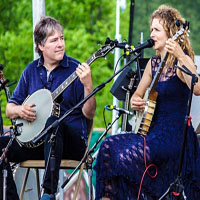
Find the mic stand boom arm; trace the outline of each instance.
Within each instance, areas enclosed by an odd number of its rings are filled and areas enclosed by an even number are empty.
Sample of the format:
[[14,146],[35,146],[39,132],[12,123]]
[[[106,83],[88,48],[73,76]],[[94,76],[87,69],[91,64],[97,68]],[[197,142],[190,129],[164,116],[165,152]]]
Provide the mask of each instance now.
[[40,136],[33,140],[33,144],[35,144],[41,140],[47,133],[49,131],[52,129],[56,128],[64,119],[76,109],[80,107],[82,105],[90,98],[99,91],[103,88],[104,88],[106,84],[110,82],[114,77],[122,71],[129,65],[137,59],[140,54],[138,54],[135,56],[123,67],[110,77],[109,79],[98,86],[87,96],[83,99],[75,106],[67,111],[66,112],[64,115],[54,122],[41,133]]

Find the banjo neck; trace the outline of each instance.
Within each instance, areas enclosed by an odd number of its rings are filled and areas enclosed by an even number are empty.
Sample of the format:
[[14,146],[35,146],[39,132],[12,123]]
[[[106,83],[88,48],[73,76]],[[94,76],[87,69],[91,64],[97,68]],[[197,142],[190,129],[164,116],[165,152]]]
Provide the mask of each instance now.
[[[86,62],[88,65],[92,64],[95,60],[99,58],[104,57],[113,49],[114,49],[116,45],[115,41],[110,40],[109,42],[108,42],[97,51],[94,53],[92,55]],[[78,78],[78,74],[77,76],[76,72],[73,72],[61,85],[52,92],[52,97],[53,101],[68,87],[69,87],[70,84]]]
[[163,70],[166,63],[167,59],[169,55],[169,54],[170,53],[166,52],[159,66],[156,74],[153,79],[148,91],[149,91],[149,96],[151,96],[151,94],[155,92],[155,88],[157,84],[161,74]]
[[[78,74],[77,76],[76,72],[73,72],[61,85],[52,92],[52,97],[53,101],[67,88],[71,85],[70,84],[78,78]],[[98,57],[94,56],[96,55],[94,54],[85,62],[89,65],[93,63]]]

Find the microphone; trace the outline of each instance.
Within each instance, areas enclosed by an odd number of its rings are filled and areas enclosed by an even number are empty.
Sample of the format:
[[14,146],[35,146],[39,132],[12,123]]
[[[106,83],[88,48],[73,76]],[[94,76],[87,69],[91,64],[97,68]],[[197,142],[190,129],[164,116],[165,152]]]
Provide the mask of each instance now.
[[154,40],[153,39],[149,39],[145,42],[136,47],[135,47],[132,45],[130,45],[126,42],[119,43],[116,38],[114,41],[110,40],[109,36],[107,39],[106,37],[106,40],[105,44],[108,44],[112,43],[116,45],[114,46],[121,49],[125,49],[126,51],[126,55],[128,55],[132,53],[136,53],[139,52],[145,48],[149,48],[153,47],[154,43]]
[[121,42],[120,44],[116,38],[114,41],[112,40],[108,37],[107,36],[105,43],[106,44],[110,44],[110,43],[115,45],[115,47],[122,49],[129,50],[134,49],[134,46],[132,45],[130,45],[126,42]]
[[153,47],[154,43],[154,40],[152,39],[148,39],[147,41],[132,49],[126,52],[127,55],[129,55],[129,54],[138,52],[144,49],[145,48],[149,48]]
[[113,109],[117,111],[122,114],[134,115],[133,114],[133,113],[125,109],[116,107],[117,106],[110,105],[106,105],[105,108],[106,109],[110,111],[114,110]]
[[129,51],[135,48],[134,47],[133,45],[129,45],[127,42],[123,42],[121,43],[117,43],[116,46],[117,47],[121,49],[125,49],[125,50]]

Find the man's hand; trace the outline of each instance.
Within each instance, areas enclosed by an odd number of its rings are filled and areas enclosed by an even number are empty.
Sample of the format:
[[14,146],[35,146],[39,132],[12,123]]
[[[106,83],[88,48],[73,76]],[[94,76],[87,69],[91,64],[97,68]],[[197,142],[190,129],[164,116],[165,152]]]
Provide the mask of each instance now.
[[82,64],[78,66],[76,70],[76,74],[79,76],[80,80],[84,86],[85,87],[92,88],[92,84],[91,73],[90,66],[86,63],[82,63]]
[[18,107],[19,111],[18,109],[18,113],[20,117],[21,118],[22,118],[26,120],[31,122],[35,120],[36,118],[36,111],[32,108],[35,107],[35,104],[30,104],[32,105],[22,105]]

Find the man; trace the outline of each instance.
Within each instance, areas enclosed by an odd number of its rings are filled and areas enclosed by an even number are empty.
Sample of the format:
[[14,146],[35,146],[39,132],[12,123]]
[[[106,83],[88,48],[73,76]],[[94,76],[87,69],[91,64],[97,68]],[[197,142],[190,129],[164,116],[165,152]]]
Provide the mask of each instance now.
[[[34,108],[36,104],[26,105],[22,104],[27,97],[36,91],[43,88],[50,90],[52,92],[75,71],[79,78],[72,82],[68,88],[62,93],[62,101],[60,105],[62,115],[68,110],[73,107],[92,91],[92,81],[90,67],[85,63],[81,64],[73,58],[66,56],[65,51],[65,44],[62,25],[57,20],[50,17],[43,17],[38,23],[35,28],[34,35],[36,47],[36,51],[41,55],[39,59],[34,61],[27,66],[23,72],[18,84],[12,96],[7,105],[6,111],[6,115],[12,119],[19,118],[32,122],[38,118]],[[59,168],[62,157],[70,159],[81,159],[85,151],[87,139],[87,130],[86,119],[93,119],[95,113],[96,105],[95,98],[91,97],[81,108],[77,109],[73,112],[60,124],[56,134],[55,156],[56,160],[55,168],[53,193],[56,193],[58,181]],[[45,165],[48,166],[45,175],[43,184],[44,192],[42,199],[50,200],[51,188],[51,174],[48,161],[51,144],[48,142],[52,133],[48,133],[44,139],[44,143],[38,147],[31,149],[24,146],[20,147],[17,141],[15,139],[7,155],[9,160],[7,161],[18,162],[29,159],[42,159],[44,153]],[[18,197],[9,166],[7,166],[8,172],[8,179],[7,200],[13,200],[18,199]],[[4,148],[10,138],[7,137],[0,137],[0,147]],[[50,117],[46,124],[47,128],[55,119],[55,117]]]

